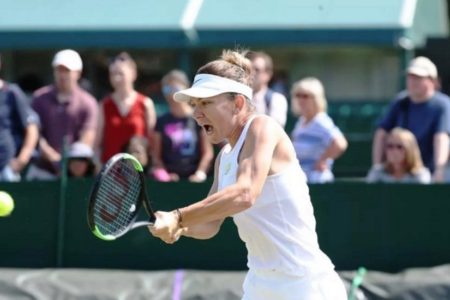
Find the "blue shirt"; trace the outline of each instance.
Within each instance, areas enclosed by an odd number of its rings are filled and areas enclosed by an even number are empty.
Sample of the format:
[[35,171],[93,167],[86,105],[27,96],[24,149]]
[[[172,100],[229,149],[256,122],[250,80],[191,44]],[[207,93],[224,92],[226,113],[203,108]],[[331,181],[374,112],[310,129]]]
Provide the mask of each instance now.
[[16,84],[9,84],[5,82],[3,87],[0,90],[0,171],[8,164],[11,159],[15,157],[22,146],[25,128],[31,123],[38,123],[38,118],[36,113],[31,108],[28,100],[26,96]]
[[433,173],[434,169],[434,144],[433,140],[435,134],[445,132],[450,134],[450,98],[446,95],[440,92],[436,92],[430,99],[424,102],[418,103],[413,102],[408,96],[402,93],[403,97],[397,98],[391,105],[385,117],[380,122],[378,127],[383,129],[388,132],[395,127],[400,127],[410,130],[416,138],[421,152],[421,156],[424,163]]
[[301,166],[308,178],[308,182],[320,182],[331,181],[333,178],[331,171],[334,160],[330,159],[327,162],[328,168],[324,174],[316,174],[315,167],[321,156],[337,136],[342,136],[342,132],[340,130],[334,123],[332,119],[325,113],[321,112],[316,115],[309,123],[305,123],[304,119],[300,118],[297,122],[291,134],[291,138],[299,161]]

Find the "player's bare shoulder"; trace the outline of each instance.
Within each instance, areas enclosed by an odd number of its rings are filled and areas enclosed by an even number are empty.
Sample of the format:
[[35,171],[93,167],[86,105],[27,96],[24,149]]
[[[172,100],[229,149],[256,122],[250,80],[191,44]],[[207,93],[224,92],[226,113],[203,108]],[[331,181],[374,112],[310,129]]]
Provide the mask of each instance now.
[[251,133],[257,136],[261,136],[270,137],[278,139],[282,138],[286,135],[284,130],[274,119],[269,116],[265,115],[258,115],[255,116],[249,129]]

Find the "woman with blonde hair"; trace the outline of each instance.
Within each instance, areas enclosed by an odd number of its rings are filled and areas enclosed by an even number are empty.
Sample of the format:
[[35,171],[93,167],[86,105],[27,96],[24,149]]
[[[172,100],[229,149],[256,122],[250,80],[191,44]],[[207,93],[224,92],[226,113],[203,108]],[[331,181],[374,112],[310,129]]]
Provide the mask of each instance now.
[[199,239],[207,239],[216,236],[226,217],[232,217],[238,229],[240,238],[244,241],[248,251],[248,263],[249,271],[243,284],[244,300],[259,299],[295,300],[300,299],[347,300],[345,288],[328,257],[320,250],[315,229],[316,225],[305,176],[300,167],[290,140],[282,127],[270,116],[254,114],[253,95],[251,86],[252,74],[251,62],[242,54],[234,51],[224,51],[221,58],[208,63],[199,69],[191,88],[174,93],[174,100],[189,103],[194,110],[193,115],[196,121],[203,129],[209,141],[216,144],[227,141],[216,159],[214,178],[209,194],[203,199],[190,205],[169,212],[157,211],[155,224],[149,227],[150,232],[170,245],[183,236]]
[[332,172],[332,166],[335,159],[342,155],[348,145],[347,141],[340,130],[326,112],[327,108],[327,103],[324,88],[322,84],[317,78],[307,77],[294,83],[291,90],[291,109],[294,115],[298,116],[299,118],[291,134],[291,138],[295,148],[296,154],[302,168],[306,174],[309,183],[322,183],[334,181],[334,176]]
[[384,161],[382,164],[372,167],[367,176],[367,182],[371,183],[378,182],[384,182],[415,183],[421,183],[426,184],[431,182],[431,176],[429,171],[423,164],[420,152],[416,138],[409,130],[397,127],[388,134],[385,146],[384,157]]

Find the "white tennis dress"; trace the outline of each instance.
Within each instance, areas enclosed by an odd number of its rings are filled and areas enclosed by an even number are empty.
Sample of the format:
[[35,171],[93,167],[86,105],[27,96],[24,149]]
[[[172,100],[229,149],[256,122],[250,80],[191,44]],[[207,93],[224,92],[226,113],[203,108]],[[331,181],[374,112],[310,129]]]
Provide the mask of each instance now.
[[[261,193],[252,207],[233,216],[240,237],[245,243],[248,253],[248,264],[249,270],[244,283],[244,300],[261,300],[268,299],[275,300],[313,299],[317,300],[324,299],[343,300],[347,298],[344,286],[336,272],[329,258],[320,250],[315,229],[316,225],[305,176],[297,161],[279,173],[268,176]],[[221,154],[218,176],[218,189],[221,190],[230,185],[235,183],[238,167],[238,156],[246,137],[252,118],[246,124],[235,146],[226,145]]]

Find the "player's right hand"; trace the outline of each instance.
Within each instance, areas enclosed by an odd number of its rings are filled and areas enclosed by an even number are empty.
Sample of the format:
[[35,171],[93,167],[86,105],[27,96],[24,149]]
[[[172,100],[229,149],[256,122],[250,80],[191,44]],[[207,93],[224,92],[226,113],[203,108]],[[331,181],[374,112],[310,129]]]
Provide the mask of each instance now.
[[155,211],[156,220],[153,225],[148,226],[150,233],[154,236],[159,238],[165,242],[165,243],[172,244],[178,240],[184,231],[183,232],[183,228],[179,228],[177,216],[173,212]]

